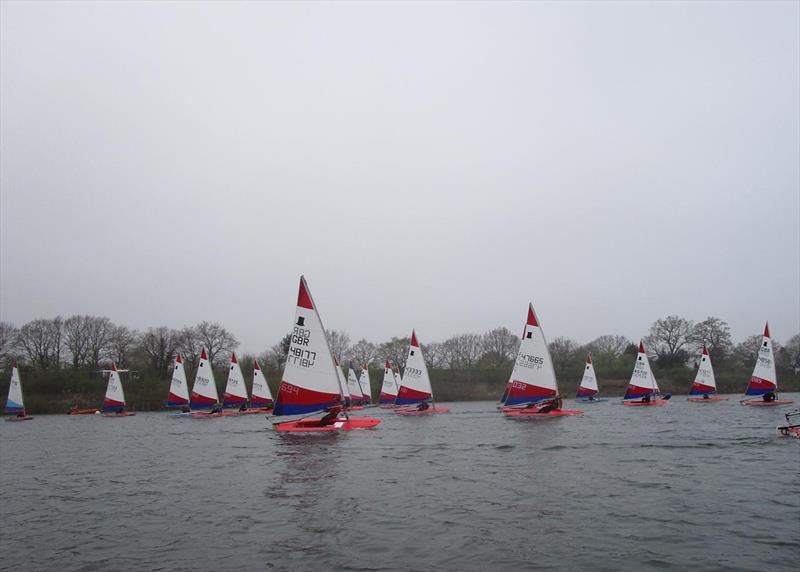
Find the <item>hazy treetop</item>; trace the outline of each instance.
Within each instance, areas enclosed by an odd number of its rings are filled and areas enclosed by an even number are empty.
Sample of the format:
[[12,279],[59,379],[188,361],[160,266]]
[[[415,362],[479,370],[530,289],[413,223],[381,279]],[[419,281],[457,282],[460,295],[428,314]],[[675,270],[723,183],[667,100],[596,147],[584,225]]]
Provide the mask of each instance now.
[[800,329],[800,115],[800,4],[795,2],[623,3],[89,3],[3,2],[0,6],[0,318],[19,324],[38,317],[78,314],[104,315],[133,327],[219,322],[238,334],[244,350],[268,348],[290,328],[299,274],[306,273],[326,326],[348,331],[354,340],[408,336],[415,326],[423,343],[502,325],[519,332],[531,299],[549,339],[564,335],[587,341],[607,332],[639,339],[657,317],[675,314],[697,321],[716,315],[729,322],[735,339],[760,332],[768,318],[774,337],[785,340]]

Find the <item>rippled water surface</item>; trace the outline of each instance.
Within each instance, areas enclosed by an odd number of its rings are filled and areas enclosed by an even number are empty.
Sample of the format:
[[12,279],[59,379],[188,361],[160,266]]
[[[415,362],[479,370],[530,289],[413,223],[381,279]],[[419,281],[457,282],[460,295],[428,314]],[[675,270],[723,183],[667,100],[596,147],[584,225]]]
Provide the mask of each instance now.
[[164,413],[142,413],[130,418],[42,416],[26,423],[0,423],[0,568],[35,570],[490,570],[797,570],[800,538],[800,440],[775,436],[785,408],[744,408],[735,401],[695,405],[678,396],[666,407],[628,408],[613,402],[584,406],[584,417],[515,420],[501,417],[492,402],[450,404],[453,413],[406,419],[380,409],[358,412],[384,419],[378,429],[337,434],[278,435],[261,415],[201,420],[173,418]]

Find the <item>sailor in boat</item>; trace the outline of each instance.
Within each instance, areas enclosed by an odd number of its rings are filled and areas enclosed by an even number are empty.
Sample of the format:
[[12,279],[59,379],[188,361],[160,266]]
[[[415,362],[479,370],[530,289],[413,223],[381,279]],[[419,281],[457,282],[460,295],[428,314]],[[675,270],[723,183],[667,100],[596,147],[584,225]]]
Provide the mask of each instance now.
[[20,411],[19,411],[16,416],[18,418],[23,418],[27,416],[27,415],[24,409]]
[[703,394],[703,399],[706,400],[710,399],[709,394],[705,393],[707,394]]
[[181,412],[185,413],[189,413],[191,412],[191,408],[187,405],[185,405],[181,407]]
[[210,414],[215,414],[222,413],[223,410],[221,405],[218,401],[210,410]]
[[321,426],[333,425],[337,420],[343,408],[339,405],[335,406],[325,410],[328,413],[320,419],[319,424]]
[[417,410],[420,411],[425,411],[429,409],[430,409],[430,399],[428,398],[426,399],[425,399],[418,405]]
[[776,397],[775,393],[771,391],[766,393],[763,396],[763,401],[766,402],[771,402],[775,401]]
[[241,412],[244,412],[248,410],[246,402],[243,402],[239,408],[240,413]]
[[651,396],[649,395],[645,395],[642,399],[642,403],[650,403],[651,399]]

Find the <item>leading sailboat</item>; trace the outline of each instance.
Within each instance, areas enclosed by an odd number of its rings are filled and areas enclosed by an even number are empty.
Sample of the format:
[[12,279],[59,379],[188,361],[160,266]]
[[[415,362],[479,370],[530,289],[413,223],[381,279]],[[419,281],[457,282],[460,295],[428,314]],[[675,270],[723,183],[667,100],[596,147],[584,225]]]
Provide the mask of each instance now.
[[529,305],[526,322],[516,360],[502,398],[501,412],[510,417],[534,417],[580,415],[584,411],[563,409],[562,397],[559,392],[552,360],[544,335],[531,303]]
[[[311,432],[344,430],[374,427],[380,423],[379,419],[350,417],[342,410],[343,392],[335,369],[335,365],[322,322],[305,279],[301,275],[294,323],[288,355],[271,420],[276,431],[283,432]],[[311,416],[325,414],[321,419],[307,419]]]

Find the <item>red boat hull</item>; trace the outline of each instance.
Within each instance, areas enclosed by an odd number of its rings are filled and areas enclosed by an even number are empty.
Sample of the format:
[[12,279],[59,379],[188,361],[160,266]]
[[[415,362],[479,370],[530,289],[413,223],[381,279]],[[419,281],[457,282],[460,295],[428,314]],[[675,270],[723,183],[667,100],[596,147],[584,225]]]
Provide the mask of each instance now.
[[71,415],[83,415],[94,414],[98,412],[98,409],[81,409],[73,408],[66,414]]
[[781,399],[776,399],[772,401],[763,401],[763,399],[748,399],[739,402],[743,405],[756,406],[769,406],[784,405],[793,403],[793,400]]
[[226,416],[224,412],[222,413],[198,412],[191,412],[189,417],[195,419],[199,419],[220,418]]
[[126,417],[133,416],[137,413],[128,411],[123,411],[125,412],[117,413],[103,413],[102,416],[105,417],[113,418],[118,417]]
[[331,425],[320,426],[318,420],[305,420],[284,422],[274,425],[274,429],[279,432],[326,432],[359,429],[365,429],[377,426],[381,420],[374,418],[351,418],[340,420]]
[[778,434],[785,436],[788,436],[800,439],[800,425],[791,426],[777,427]]
[[699,397],[691,397],[687,398],[687,402],[699,403],[710,402],[725,401],[729,400],[729,397],[721,396],[711,396],[706,399]]
[[394,413],[405,416],[420,415],[432,414],[437,413],[446,413],[451,410],[448,408],[431,407],[431,408],[425,410],[407,409],[394,409]]
[[534,417],[553,417],[568,416],[581,415],[585,412],[581,410],[552,410],[544,412],[538,412],[533,409],[519,409],[510,408],[501,410],[506,417],[525,417],[529,418]]
[[27,416],[20,417],[16,416],[10,417],[6,417],[5,420],[10,422],[14,422],[31,420],[34,418],[31,416],[25,415]]
[[634,401],[623,401],[623,405],[630,406],[657,406],[666,405],[668,402],[668,400],[659,399],[655,399],[648,402]]

